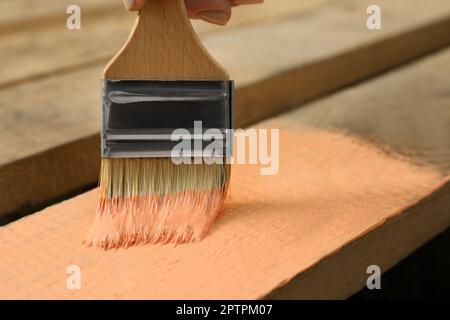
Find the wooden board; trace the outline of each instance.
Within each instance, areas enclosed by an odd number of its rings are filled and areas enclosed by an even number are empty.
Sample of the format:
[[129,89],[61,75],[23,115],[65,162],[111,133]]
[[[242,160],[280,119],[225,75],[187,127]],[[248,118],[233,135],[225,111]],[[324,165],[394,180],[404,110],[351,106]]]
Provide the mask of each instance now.
[[[227,68],[237,83],[235,117],[237,126],[248,125],[383,71],[447,45],[450,40],[448,32],[450,25],[448,1],[436,1],[432,4],[414,0],[414,5],[402,6],[402,1],[381,1],[385,28],[379,32],[370,32],[364,28],[366,1],[343,0],[329,3],[326,10],[312,7],[305,12],[295,11],[287,18],[271,19],[266,23],[246,24],[202,37],[206,46]],[[9,85],[0,90],[0,128],[2,155],[0,162],[0,192],[6,196],[0,198],[1,215],[37,206],[95,183],[98,170],[98,151],[95,147],[100,120],[99,80],[103,58],[78,65],[63,65],[60,61],[82,61],[102,48],[88,46],[81,40],[69,51],[56,51],[54,56],[43,51],[38,64],[27,65],[26,53],[21,56],[22,62],[18,68],[10,69],[9,65],[17,65],[11,57],[15,50],[7,54],[4,73],[14,76],[16,70],[21,70],[20,85]],[[47,34],[43,39],[52,47],[52,38]],[[82,156],[73,154],[81,149],[85,150]],[[34,160],[38,157],[40,165],[36,168]],[[51,68],[52,63],[58,65],[57,71]],[[29,44],[24,38],[20,38],[23,44]],[[98,39],[89,39],[95,44]],[[32,46],[23,51],[32,50]],[[58,163],[57,169],[52,163]]]
[[[84,67],[95,65],[106,64],[125,42],[134,24],[136,14],[125,11],[120,1],[112,3],[101,2],[95,5],[84,3],[79,4],[82,9],[82,19],[81,30],[67,30],[65,23],[65,3],[40,5],[42,13],[38,16],[44,21],[36,22],[24,12],[22,19],[16,19],[17,24],[32,25],[27,27],[19,28],[20,32],[16,32],[4,35],[0,42],[0,51],[3,52],[2,58],[4,63],[0,80],[0,88],[9,86],[26,81],[37,79],[62,72],[66,73]],[[198,33],[202,35],[221,32],[228,32],[233,29],[289,18],[293,15],[304,15],[333,0],[270,0],[260,6],[240,7],[234,11],[233,17],[226,28],[205,23],[201,21],[194,21],[193,24]],[[59,13],[59,23],[47,25],[45,11],[50,16],[55,13]],[[17,17],[21,14],[17,8],[13,12]],[[97,10],[103,14],[96,15]],[[20,7],[26,6],[23,2]],[[38,25],[37,29],[32,24]],[[17,64],[17,60],[23,63]]]
[[[0,298],[201,298],[345,298],[363,286],[367,277],[366,269],[369,264],[377,264],[385,271],[420,245],[450,225],[450,182],[448,173],[426,161],[414,165],[418,157],[398,154],[393,143],[388,154],[384,147],[369,141],[381,141],[384,135],[375,130],[365,136],[354,128],[374,128],[384,123],[384,117],[357,118],[353,121],[345,105],[356,106],[361,96],[396,96],[396,114],[404,119],[419,118],[431,107],[435,119],[449,117],[443,101],[449,101],[449,70],[450,49],[408,67],[322,100],[314,109],[333,110],[318,126],[312,121],[302,121],[303,115],[309,112],[307,107],[262,123],[258,127],[281,127],[280,173],[275,176],[260,176],[258,166],[234,166],[231,186],[232,194],[225,214],[209,237],[199,243],[175,247],[165,246],[142,246],[129,249],[105,252],[84,247],[81,243],[93,214],[96,192],[92,191],[0,228]],[[81,290],[68,290],[66,268],[72,264],[81,267]],[[445,148],[437,155],[432,144],[421,156],[449,163],[450,148]],[[391,130],[386,125],[384,133],[390,132],[390,141],[399,141],[409,131]],[[369,99],[359,107],[377,111],[381,104],[375,99]],[[425,142],[436,133],[421,129],[418,134]],[[414,90],[419,77],[422,89],[416,92],[413,100],[405,93]],[[330,125],[344,117],[348,123],[340,129]],[[442,136],[450,136],[450,127],[436,126]],[[438,92],[433,98],[427,94]]]
[[82,10],[82,18],[90,18],[111,13],[113,11],[118,11],[122,5],[120,1],[100,0],[93,1],[85,0],[78,0],[75,2],[68,0],[16,0],[12,1],[0,1],[0,35],[3,35],[25,30],[31,30],[36,31],[40,29],[52,26],[52,27],[65,26],[65,22],[67,17],[66,10],[70,5],[77,4]]
[[[14,1],[0,1],[0,34],[16,33],[23,31],[34,31],[50,27],[64,27],[67,16],[66,11],[68,6],[76,4],[68,0],[16,0]],[[232,27],[255,22],[276,19],[283,15],[287,14],[300,8],[304,12],[328,2],[337,0],[305,0],[301,1],[293,0],[266,0],[264,6],[241,7],[237,10],[233,10],[233,19],[229,22],[228,27]],[[101,0],[94,1],[84,0],[80,0],[76,2],[82,11],[82,21],[103,18],[108,15],[129,15],[131,20],[131,14],[126,14],[121,1]],[[222,30],[222,27],[204,23],[199,23],[195,21],[194,24],[203,31],[215,31]],[[129,27],[123,24],[123,30],[129,30]]]

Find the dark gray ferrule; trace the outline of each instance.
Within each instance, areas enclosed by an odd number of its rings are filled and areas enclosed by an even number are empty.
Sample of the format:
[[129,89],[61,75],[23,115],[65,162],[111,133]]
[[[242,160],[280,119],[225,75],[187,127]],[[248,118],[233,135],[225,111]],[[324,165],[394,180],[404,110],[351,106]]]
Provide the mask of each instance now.
[[[171,157],[173,148],[182,140],[188,139],[192,141],[191,157],[205,156],[204,149],[214,141],[224,141],[222,150],[215,149],[211,156],[220,157],[232,156],[232,127],[233,81],[110,81],[103,81],[103,108],[101,137],[102,141],[102,157]],[[178,134],[173,134],[176,129]],[[178,140],[173,139],[178,136]]]

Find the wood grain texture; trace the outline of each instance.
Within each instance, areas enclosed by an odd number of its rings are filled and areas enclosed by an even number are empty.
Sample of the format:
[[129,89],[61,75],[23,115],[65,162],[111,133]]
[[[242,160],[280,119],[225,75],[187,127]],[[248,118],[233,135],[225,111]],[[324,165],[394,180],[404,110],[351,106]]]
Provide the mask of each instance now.
[[[5,34],[16,33],[24,31],[34,31],[51,27],[63,26],[67,17],[66,10],[68,6],[74,4],[71,0],[16,0],[14,1],[0,1],[0,34],[5,35]],[[301,1],[293,0],[266,0],[264,6],[243,6],[233,11],[233,19],[229,22],[228,27],[240,26],[244,24],[260,22],[278,18],[283,15],[291,14],[299,9],[304,12],[335,0],[305,0]],[[83,21],[94,19],[101,20],[109,15],[125,15],[124,5],[119,1],[103,0],[92,1],[88,0],[79,0],[76,4],[82,9],[83,15]],[[216,31],[224,29],[220,26],[201,22],[197,20],[193,22],[195,27],[205,31]],[[128,34],[129,30],[127,25],[123,23],[122,27]]]
[[[95,177],[98,177],[100,168],[100,135],[95,135],[79,139],[42,152],[12,163],[0,166],[0,185],[8,189],[7,196],[0,197],[0,226],[17,216],[36,211],[36,206],[48,205],[48,202],[68,195],[61,193],[61,190],[79,193],[81,189],[85,189],[89,186],[95,185]],[[44,177],[65,176],[56,183],[48,183],[48,179]],[[24,181],[18,184],[17,181]],[[76,163],[76,168],[72,167]]]
[[212,57],[203,46],[192,27],[183,0],[168,1],[164,0],[147,1],[140,13],[135,26],[126,44],[110,62],[104,72],[104,79],[111,80],[229,80],[229,75]]
[[304,125],[327,130],[337,131],[352,135],[377,144],[389,152],[413,159],[417,164],[434,167],[446,174],[450,174],[450,49],[445,49],[440,52],[378,78],[373,79],[367,83],[349,88],[294,111],[287,117],[275,118],[271,120],[285,127],[295,128],[300,125]]
[[[68,73],[74,70],[95,65],[106,64],[125,42],[130,33],[136,14],[125,11],[120,1],[115,2],[107,1],[101,10],[101,15],[94,15],[89,5],[80,2],[82,10],[82,29],[73,31],[66,29],[64,19],[60,17],[57,24],[48,26],[41,21],[25,28],[20,28],[18,32],[3,35],[0,41],[0,50],[3,63],[0,81],[0,87],[11,86],[15,84],[47,77],[55,74]],[[226,27],[217,26],[197,20],[191,21],[197,33],[203,37],[207,34],[218,33],[226,33],[234,29],[281,20],[296,15],[307,15],[324,5],[335,0],[267,0],[264,5],[252,6],[242,6],[233,10],[233,17]],[[41,10],[47,9],[49,15],[55,12],[64,13],[64,6],[51,0],[52,4],[45,3],[39,6]],[[13,13],[19,22],[29,21],[28,12],[23,10],[24,2],[22,1],[21,11],[14,5]],[[0,3],[0,15],[2,6],[6,5],[5,13],[11,5]],[[31,0],[37,7],[39,1]],[[36,30],[36,25],[45,27]],[[17,2],[7,2],[13,4]]]
[[[276,288],[286,284],[297,275],[312,267],[326,256],[339,254],[341,248],[384,224],[387,219],[402,215],[405,209],[431,193],[440,186],[443,178],[438,172],[389,157],[375,147],[343,135],[312,129],[304,129],[297,132],[281,131],[280,172],[274,176],[260,176],[258,166],[234,166],[231,186],[231,198],[225,214],[209,237],[198,243],[176,246],[143,246],[106,252],[86,247],[81,242],[88,229],[96,201],[95,190],[0,228],[0,298],[88,299],[92,298],[137,299],[253,299],[265,297]],[[78,265],[81,269],[81,290],[68,290],[66,284],[67,277],[66,268],[71,265]],[[343,297],[347,284],[337,281],[334,297]],[[309,287],[299,286],[296,291],[308,296]],[[316,285],[327,287],[326,279],[316,278]],[[433,221],[434,211],[420,211]],[[380,257],[384,256],[373,252],[373,258]],[[360,265],[358,260],[349,260],[355,264]]]
[[[313,7],[307,12],[293,10],[289,18],[271,19],[267,23],[247,24],[214,34],[206,34],[202,39],[208,49],[227,69],[237,84],[235,112],[235,122],[237,126],[245,126],[288,109],[435,50],[447,44],[449,39],[448,1],[435,1],[432,5],[414,0],[414,5],[402,5],[402,1],[382,1],[384,28],[381,32],[367,32],[360,13],[365,11],[366,2],[351,0],[331,1],[325,11]],[[97,150],[89,147],[99,140],[88,140],[98,133],[100,118],[100,87],[98,79],[102,67],[98,63],[73,70],[70,63],[79,57],[83,60],[102,51],[103,46],[97,44],[98,38],[89,38],[90,47],[81,37],[70,50],[43,51],[37,64],[29,56],[19,66],[24,73],[38,74],[52,66],[53,61],[60,66],[61,61],[66,61],[68,68],[60,74],[0,89],[0,128],[2,155],[0,166],[8,166],[9,178],[1,180],[0,191],[7,196],[0,198],[1,213],[18,211],[26,205],[36,205],[54,198],[52,194],[40,193],[40,185],[30,183],[24,188],[37,195],[30,204],[28,194],[9,196],[13,180],[17,189],[21,189],[20,178],[27,163],[15,167],[14,163],[26,158],[31,159],[37,154],[43,156],[54,149],[64,153],[58,155],[58,159],[67,159],[60,165],[75,171],[88,186],[97,180],[97,174],[93,174],[98,166],[97,160],[91,162],[91,170],[85,170],[86,163],[78,162],[78,157],[66,157],[79,149],[71,149],[72,143],[81,139],[87,143],[85,154],[86,159],[98,159]],[[61,187],[58,197],[76,190],[86,185],[64,184],[65,176],[57,174],[49,175],[36,172],[36,176],[52,185]],[[33,37],[21,38],[20,42],[27,45],[19,52],[33,52],[33,43],[52,43],[52,33],[38,41]],[[109,22],[102,28],[100,22],[96,30],[105,32],[105,38],[112,38],[117,29],[108,29],[115,22],[114,18],[108,18]],[[5,62],[2,72],[13,74],[9,66],[18,66],[12,58]],[[20,45],[10,50],[8,56],[12,57]],[[25,172],[33,172],[32,162],[28,162],[28,167]],[[62,33],[58,36],[72,37],[72,33]],[[44,172],[52,172],[53,168],[49,166]],[[60,145],[69,146],[59,150]],[[267,41],[268,34],[273,41]]]
[[18,32],[26,30],[32,30],[36,31],[44,28],[51,27],[65,26],[65,22],[67,17],[66,10],[70,5],[77,4],[82,10],[82,19],[98,17],[124,8],[120,1],[102,0],[93,1],[89,0],[78,0],[75,2],[68,0],[15,0],[13,1],[0,1],[0,35],[4,35]]

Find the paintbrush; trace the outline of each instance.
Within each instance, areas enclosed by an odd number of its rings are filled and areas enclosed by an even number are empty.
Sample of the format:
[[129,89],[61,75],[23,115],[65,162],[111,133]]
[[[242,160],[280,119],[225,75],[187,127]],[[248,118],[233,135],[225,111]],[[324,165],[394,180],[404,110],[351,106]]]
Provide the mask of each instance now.
[[183,0],[150,0],[140,12],[134,29],[126,44],[105,68],[103,77],[102,142],[102,159],[99,186],[99,198],[93,223],[86,241],[90,245],[107,249],[146,243],[182,243],[198,241],[205,237],[220,214],[227,192],[230,176],[230,167],[226,160],[231,156],[230,136],[233,83],[229,79],[227,72],[212,58],[200,42],[190,23]]

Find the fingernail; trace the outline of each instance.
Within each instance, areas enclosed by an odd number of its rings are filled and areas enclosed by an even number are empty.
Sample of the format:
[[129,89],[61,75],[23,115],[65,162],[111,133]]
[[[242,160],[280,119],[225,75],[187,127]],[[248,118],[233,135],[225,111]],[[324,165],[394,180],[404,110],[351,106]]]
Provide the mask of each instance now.
[[234,0],[233,3],[234,5],[238,5],[253,4],[262,3],[265,1],[263,0]]
[[135,1],[133,0],[125,0],[124,3],[127,9],[129,10],[135,6]]
[[228,22],[229,18],[227,14],[221,11],[202,11],[197,14],[197,18],[199,18],[205,21],[212,23],[221,25],[225,25]]

